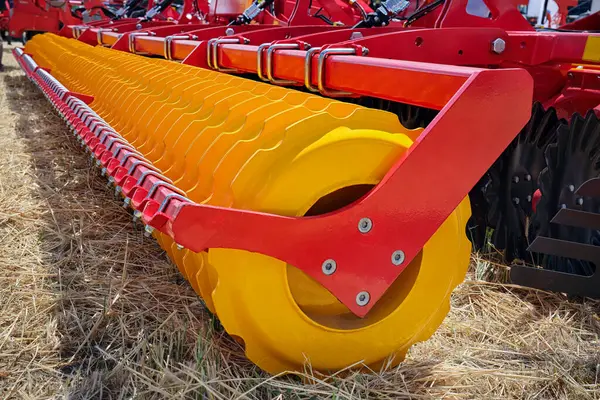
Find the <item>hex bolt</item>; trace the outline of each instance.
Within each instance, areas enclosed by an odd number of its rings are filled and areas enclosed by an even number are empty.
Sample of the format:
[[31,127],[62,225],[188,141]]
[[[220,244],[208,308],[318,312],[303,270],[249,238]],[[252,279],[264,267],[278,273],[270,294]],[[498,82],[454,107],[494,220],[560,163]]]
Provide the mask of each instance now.
[[532,178],[530,174],[526,174],[528,175],[525,175],[525,180],[529,182],[529,180],[530,182]]
[[574,185],[568,185],[568,188],[570,192],[574,192],[575,188]]
[[577,199],[576,202],[579,206],[583,205],[584,200],[583,199],[582,197],[581,197]]
[[358,229],[362,234],[367,233],[372,229],[373,225],[371,219],[365,217],[360,219],[358,225]]
[[513,182],[515,183],[519,183],[520,180],[518,176],[514,176],[513,178]]
[[506,47],[506,43],[503,39],[499,38],[496,38],[491,44],[491,50],[496,54],[501,54],[505,51]]
[[358,293],[356,297],[356,302],[360,307],[364,306],[368,304],[370,300],[370,294],[366,291],[362,291]]
[[146,237],[150,237],[152,234],[154,230],[154,228],[149,225],[146,225],[144,234]]
[[336,261],[332,259],[328,259],[323,262],[322,267],[322,272],[326,275],[331,275],[336,271],[337,267]]
[[518,205],[520,203],[520,199],[516,197],[512,199],[515,205]]
[[527,201],[530,202],[532,201],[532,196],[530,195],[527,196]]
[[227,28],[225,31],[226,36],[231,36],[235,34],[235,32],[233,28]]
[[404,261],[405,259],[405,255],[403,251],[401,250],[397,250],[393,252],[391,258],[392,264],[393,264],[397,266],[401,265]]

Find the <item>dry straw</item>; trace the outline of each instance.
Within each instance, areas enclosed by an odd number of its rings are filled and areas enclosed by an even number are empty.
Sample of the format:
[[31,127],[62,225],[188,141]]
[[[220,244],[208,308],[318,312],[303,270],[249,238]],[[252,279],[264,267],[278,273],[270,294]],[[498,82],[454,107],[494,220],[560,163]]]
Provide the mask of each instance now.
[[[0,399],[34,399],[57,398],[80,399],[397,399],[409,398],[522,399],[600,399],[600,302],[568,300],[562,296],[512,287],[498,283],[506,268],[475,258],[467,281],[453,294],[451,313],[431,340],[414,346],[404,364],[386,371],[335,377],[307,385],[294,378],[266,376],[244,358],[242,348],[229,338],[157,246],[132,225],[130,216],[105,187],[106,180],[97,174],[39,91],[25,79],[5,47],[4,59],[8,69],[0,78]],[[475,280],[485,273],[488,281]]]

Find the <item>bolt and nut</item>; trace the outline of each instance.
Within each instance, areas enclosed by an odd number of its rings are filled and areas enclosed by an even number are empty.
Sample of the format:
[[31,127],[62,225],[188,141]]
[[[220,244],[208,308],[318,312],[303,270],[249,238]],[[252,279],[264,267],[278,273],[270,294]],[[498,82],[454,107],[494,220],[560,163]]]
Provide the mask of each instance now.
[[373,225],[371,219],[367,218],[361,218],[359,221],[358,226],[358,230],[362,233],[367,233],[372,229]]
[[501,54],[505,51],[506,47],[506,43],[503,39],[499,38],[498,38],[491,42],[491,49],[493,53],[497,54]]
[[356,297],[356,301],[357,305],[362,306],[364,306],[368,304],[370,300],[370,294],[366,291],[362,291],[358,293]]
[[397,250],[392,253],[391,261],[392,259],[392,264],[396,265],[397,266],[401,265],[404,261],[405,259],[405,255],[403,251],[401,250]]
[[328,259],[323,262],[322,267],[322,272],[326,275],[332,275],[335,271],[337,267],[336,261],[332,259]]

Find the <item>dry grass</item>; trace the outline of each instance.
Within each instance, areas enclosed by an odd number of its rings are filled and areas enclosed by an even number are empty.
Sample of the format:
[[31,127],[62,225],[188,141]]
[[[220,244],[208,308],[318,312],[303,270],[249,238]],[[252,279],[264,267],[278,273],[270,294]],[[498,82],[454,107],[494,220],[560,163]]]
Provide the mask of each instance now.
[[[0,399],[156,399],[160,398],[229,399],[397,399],[401,398],[558,399],[600,399],[600,302],[570,302],[561,296],[474,279],[489,266],[476,258],[468,280],[455,291],[452,311],[432,339],[413,347],[407,360],[396,369],[372,374],[354,374],[308,385],[291,378],[268,377],[244,359],[242,351],[223,331],[155,244],[132,226],[130,216],[105,188],[105,180],[96,173],[41,94],[20,72],[5,47],[7,71],[0,76],[0,239]],[[492,271],[503,273],[502,266],[492,266]]]

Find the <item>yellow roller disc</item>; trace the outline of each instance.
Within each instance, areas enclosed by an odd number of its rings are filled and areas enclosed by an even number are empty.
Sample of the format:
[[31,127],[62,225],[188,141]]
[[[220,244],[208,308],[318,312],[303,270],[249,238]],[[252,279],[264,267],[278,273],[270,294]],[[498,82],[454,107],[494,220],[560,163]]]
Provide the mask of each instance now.
[[[45,35],[28,42],[28,52],[35,53],[39,64],[52,69],[69,89],[95,95],[93,108],[152,161],[157,163],[193,199],[211,204],[236,207],[293,216],[316,215],[340,208],[358,198],[378,182],[418,135],[418,131],[389,134],[400,130],[397,118],[391,114],[265,85],[214,72],[89,46],[52,35]],[[230,334],[244,341],[248,358],[270,373],[302,370],[307,361],[315,371],[330,372],[361,362],[374,369],[390,360],[390,365],[399,364],[411,344],[429,338],[448,313],[450,295],[455,286],[464,279],[469,259],[470,246],[464,230],[470,211],[466,197],[365,318],[357,318],[329,292],[300,270],[268,256],[239,250],[215,249],[199,253],[179,249],[169,237],[155,231],[154,236]]]
[[[366,317],[362,319],[355,316],[324,288],[295,267],[265,255],[230,249],[209,249],[208,260],[219,276],[212,297],[217,314],[228,333],[245,341],[247,357],[266,371],[274,374],[286,371],[302,371],[307,361],[314,370],[325,372],[335,371],[360,362],[374,368],[391,359],[391,365],[400,363],[411,344],[429,338],[448,312],[450,295],[455,286],[464,279],[468,264],[470,248],[464,228],[471,211],[466,198],[428,242],[418,257],[410,264]],[[338,128],[314,143],[284,165],[278,160],[279,168],[253,201],[259,210],[299,216],[329,211],[333,207],[340,207],[350,202],[380,180],[403,151],[411,145],[411,140],[404,134],[392,135],[384,132]]]

